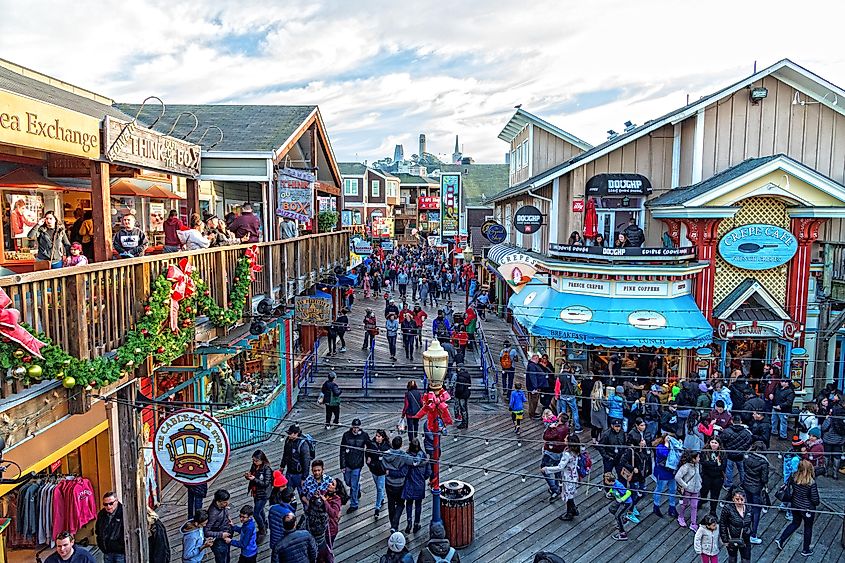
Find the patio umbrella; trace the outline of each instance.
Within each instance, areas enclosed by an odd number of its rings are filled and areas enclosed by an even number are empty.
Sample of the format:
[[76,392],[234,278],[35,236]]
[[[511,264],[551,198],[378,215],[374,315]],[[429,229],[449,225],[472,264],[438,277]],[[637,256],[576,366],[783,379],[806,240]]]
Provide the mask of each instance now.
[[153,199],[183,199],[182,197],[175,193],[162,187],[156,184],[147,189],[147,196]]
[[590,198],[587,202],[585,213],[583,235],[586,238],[592,239],[596,236],[597,232],[598,218],[594,199]]
[[112,184],[110,187],[110,192],[112,196],[120,195],[118,196],[141,197],[148,197],[146,190],[128,179],[120,179]]

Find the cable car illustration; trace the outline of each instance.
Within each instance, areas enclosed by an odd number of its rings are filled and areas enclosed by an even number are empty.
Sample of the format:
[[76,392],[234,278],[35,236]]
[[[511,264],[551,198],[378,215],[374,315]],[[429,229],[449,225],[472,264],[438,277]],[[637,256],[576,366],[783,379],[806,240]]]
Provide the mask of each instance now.
[[210,442],[211,438],[193,425],[189,423],[168,438],[169,442],[166,447],[173,465],[173,470],[176,475],[188,478],[194,478],[208,475],[210,471],[208,463],[211,459],[214,447]]

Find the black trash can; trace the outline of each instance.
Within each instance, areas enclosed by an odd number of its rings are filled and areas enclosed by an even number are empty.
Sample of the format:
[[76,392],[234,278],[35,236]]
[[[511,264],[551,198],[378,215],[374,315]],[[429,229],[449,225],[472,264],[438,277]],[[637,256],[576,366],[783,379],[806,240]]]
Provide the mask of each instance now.
[[446,534],[451,546],[455,548],[463,548],[468,546],[472,543],[474,535],[474,487],[467,483],[456,480],[445,481],[441,486],[441,514]]

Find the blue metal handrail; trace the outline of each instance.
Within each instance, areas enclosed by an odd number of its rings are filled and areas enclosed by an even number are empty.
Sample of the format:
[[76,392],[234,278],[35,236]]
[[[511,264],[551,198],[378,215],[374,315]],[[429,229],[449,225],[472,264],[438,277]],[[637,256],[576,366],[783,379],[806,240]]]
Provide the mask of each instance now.
[[364,363],[364,367],[362,377],[362,388],[364,391],[364,396],[367,397],[369,390],[369,384],[372,383],[372,374],[375,368],[374,353],[374,340],[371,340],[370,349],[367,357]]

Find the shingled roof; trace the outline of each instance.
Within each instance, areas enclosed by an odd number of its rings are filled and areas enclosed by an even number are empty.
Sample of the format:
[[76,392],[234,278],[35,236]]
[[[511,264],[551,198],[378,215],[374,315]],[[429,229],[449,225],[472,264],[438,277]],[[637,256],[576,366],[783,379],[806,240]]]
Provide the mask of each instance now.
[[362,176],[365,174],[367,167],[363,163],[351,162],[339,162],[338,165],[342,176]]
[[[167,133],[181,112],[190,112],[197,116],[200,127],[186,139],[196,143],[207,127],[214,125],[220,128],[224,133],[223,140],[213,149],[220,151],[272,151],[281,148],[318,107],[314,105],[294,106],[268,105],[167,105],[165,114],[154,127],[156,131]],[[147,104],[139,117],[139,121],[145,125],[153,122],[160,112],[160,106],[153,104]],[[188,117],[183,117],[171,135],[181,137],[193,127],[193,120]],[[140,104],[117,103],[116,107],[120,110],[134,116],[140,108]],[[213,130],[208,133],[203,143],[208,146],[217,139],[218,134]]]

